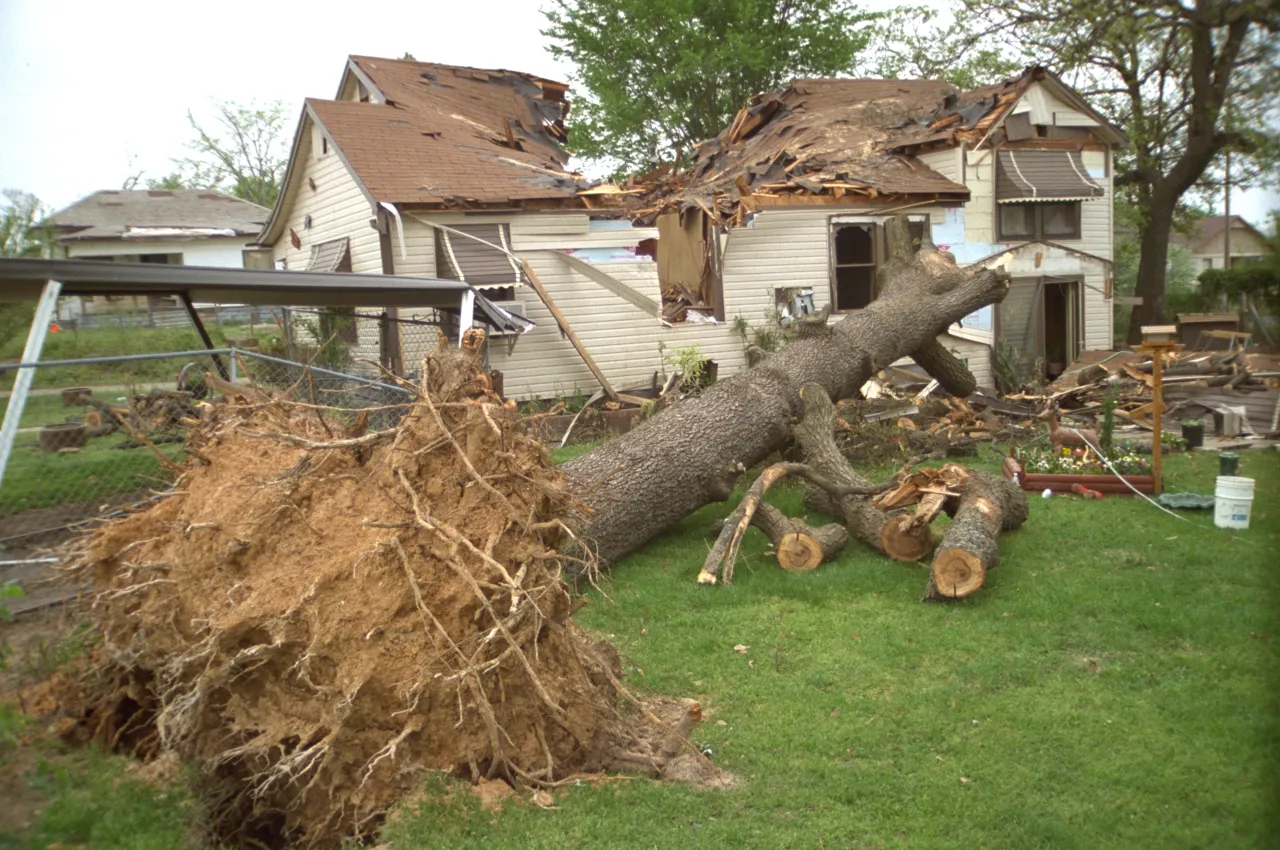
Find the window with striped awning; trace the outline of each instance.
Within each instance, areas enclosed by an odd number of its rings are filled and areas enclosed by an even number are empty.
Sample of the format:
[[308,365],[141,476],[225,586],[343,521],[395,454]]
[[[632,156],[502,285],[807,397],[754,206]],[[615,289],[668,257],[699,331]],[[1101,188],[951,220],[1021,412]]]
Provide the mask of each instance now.
[[1099,200],[1106,196],[1105,189],[1088,175],[1080,151],[1032,150],[999,150],[996,173],[996,198],[999,203],[1079,201]]
[[511,251],[510,226],[505,223],[449,224],[451,232],[439,229],[435,230],[436,250],[436,277],[459,280],[481,289],[516,286],[524,282],[524,277],[518,261],[503,251]]

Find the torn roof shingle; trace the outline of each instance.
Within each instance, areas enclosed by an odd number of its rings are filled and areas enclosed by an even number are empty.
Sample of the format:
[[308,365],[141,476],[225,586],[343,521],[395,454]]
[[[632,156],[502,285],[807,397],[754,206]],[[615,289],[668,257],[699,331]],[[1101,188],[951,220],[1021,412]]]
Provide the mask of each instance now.
[[693,165],[645,200],[645,206],[716,206],[723,216],[732,212],[745,194],[795,191],[850,193],[867,197],[926,194],[967,198],[967,187],[952,181],[915,159],[887,149],[905,134],[899,127],[917,128],[914,119],[934,108],[954,88],[942,81],[813,79],[795,81],[784,89],[756,96],[723,133],[700,144]]
[[351,62],[387,100],[383,103],[308,99],[307,105],[341,151],[343,157],[375,200],[401,204],[447,205],[486,204],[573,197],[587,183],[565,167],[570,154],[563,148],[566,85],[531,75],[503,70],[486,70],[412,61],[353,56]]
[[205,233],[196,235],[254,235],[260,231],[269,214],[267,209],[224,193],[210,190],[101,190],[81,199],[50,217],[47,221],[58,233],[58,239],[123,239],[131,230],[146,229],[183,231],[224,231],[216,234]]
[[[664,209],[697,207],[737,221],[759,196],[827,195],[859,201],[922,199],[967,200],[969,190],[930,168],[912,154],[926,148],[980,143],[1006,116],[1032,84],[1045,81],[1070,102],[1100,119],[1077,94],[1043,68],[1033,67],[1008,80],[962,93],[944,81],[827,79],[798,80],[779,90],[755,96],[720,135],[700,144],[691,167],[667,177],[660,170],[635,181],[648,191],[632,215],[643,220]],[[1123,144],[1123,134],[1106,124],[1098,131],[1112,143]]]

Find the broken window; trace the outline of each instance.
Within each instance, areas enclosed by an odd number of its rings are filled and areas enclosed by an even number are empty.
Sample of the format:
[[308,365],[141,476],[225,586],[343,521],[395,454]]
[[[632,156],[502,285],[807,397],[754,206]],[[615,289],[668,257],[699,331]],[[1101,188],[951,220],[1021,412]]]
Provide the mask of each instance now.
[[506,223],[448,225],[450,231],[436,229],[436,276],[445,279],[460,280],[478,288],[506,287],[517,286],[523,282],[523,273],[519,264],[511,255],[510,225]]
[[657,219],[659,235],[656,248],[656,255],[662,300],[662,318],[669,322],[725,320],[721,279],[718,230],[702,210],[687,210],[683,213],[666,213]]
[[875,272],[877,263],[876,236],[877,225],[870,223],[838,224],[834,226],[832,235],[833,257],[833,293],[834,309],[843,311],[864,308],[875,298]]

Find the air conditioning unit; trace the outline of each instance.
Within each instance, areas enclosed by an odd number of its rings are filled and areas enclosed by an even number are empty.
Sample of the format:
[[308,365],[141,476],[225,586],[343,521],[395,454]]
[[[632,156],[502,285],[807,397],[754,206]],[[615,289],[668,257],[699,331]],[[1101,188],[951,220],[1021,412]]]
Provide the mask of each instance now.
[[[525,311],[525,301],[493,301],[494,306],[498,307],[510,313],[512,313],[522,318],[527,318]],[[520,332],[514,331],[498,331],[488,328],[486,328],[490,337],[499,337],[518,336]]]

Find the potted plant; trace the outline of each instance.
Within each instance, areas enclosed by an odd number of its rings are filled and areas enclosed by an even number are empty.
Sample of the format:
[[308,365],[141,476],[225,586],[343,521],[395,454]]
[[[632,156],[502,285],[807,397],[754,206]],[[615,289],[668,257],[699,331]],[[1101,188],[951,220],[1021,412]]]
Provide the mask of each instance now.
[[1188,450],[1202,447],[1203,445],[1205,426],[1203,419],[1196,418],[1181,421],[1182,435],[1186,442],[1186,447]]

